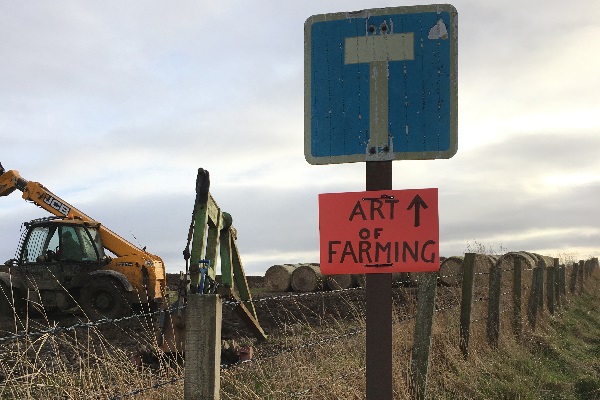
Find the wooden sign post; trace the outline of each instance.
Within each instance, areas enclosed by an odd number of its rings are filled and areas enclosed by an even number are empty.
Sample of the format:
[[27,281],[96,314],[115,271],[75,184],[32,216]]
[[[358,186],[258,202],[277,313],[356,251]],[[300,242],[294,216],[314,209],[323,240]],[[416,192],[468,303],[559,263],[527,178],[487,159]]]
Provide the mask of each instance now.
[[[367,399],[378,399],[393,400],[392,376],[393,358],[392,350],[392,282],[391,273],[366,275],[366,387]],[[392,162],[366,162],[366,191],[387,190],[392,188]]]

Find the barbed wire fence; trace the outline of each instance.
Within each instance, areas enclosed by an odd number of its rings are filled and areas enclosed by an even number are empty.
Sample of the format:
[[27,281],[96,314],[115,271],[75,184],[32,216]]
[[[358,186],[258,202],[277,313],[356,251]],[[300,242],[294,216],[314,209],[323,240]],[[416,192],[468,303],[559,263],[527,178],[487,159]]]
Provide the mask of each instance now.
[[[365,332],[364,326],[335,333],[327,336],[308,337],[313,340],[301,340],[289,346],[273,346],[263,351],[258,351],[256,356],[249,360],[221,366],[224,378],[255,365],[271,361],[283,356],[309,349],[316,349],[363,336]],[[557,286],[557,292],[564,302],[568,291],[574,295],[578,289],[572,285],[573,280],[579,286],[579,292],[583,291],[585,277],[591,274],[584,261],[568,266],[551,265],[544,268],[558,268],[552,275],[553,282],[532,278],[529,296],[528,313],[543,311],[544,298],[543,291],[535,290],[534,285],[545,285],[547,290],[554,291]],[[55,325],[45,329],[27,330],[0,336],[0,345],[5,347],[13,343],[77,332],[81,330],[93,330],[105,325],[119,325],[131,320],[155,318],[161,311],[134,314],[116,319],[102,319],[94,321],[81,321],[68,326]],[[363,295],[363,288],[357,287],[321,292],[291,293],[261,297],[246,301],[258,306],[264,305],[267,309],[267,314],[271,312],[271,306],[283,306],[293,301],[299,306],[302,300],[315,297],[322,301],[351,294]],[[273,390],[273,395],[279,394],[287,398],[300,398],[305,397],[326,386],[351,376],[364,376],[365,365],[356,370],[328,377],[311,386],[295,390]],[[132,397],[168,386],[183,382],[185,377],[181,374],[165,378],[158,375],[153,383],[109,396],[105,393],[102,398],[119,399]],[[396,316],[395,324],[399,324],[415,320],[417,316],[407,297],[416,295],[411,285],[416,284],[412,279],[395,282],[394,287],[400,291],[404,301],[402,312]],[[488,315],[469,315],[467,332],[470,328],[470,324],[487,321],[489,330],[489,324],[494,324],[490,317],[491,289],[488,284],[487,291],[487,295],[468,299],[471,306],[479,304],[487,305]],[[451,296],[447,300],[442,294],[434,309],[435,314],[460,311],[461,317],[465,312],[465,298],[458,301]],[[446,275],[442,277],[461,277],[462,288],[449,288],[442,285],[449,292],[464,292],[465,284],[463,272],[452,275]],[[276,325],[284,333],[288,324],[277,314],[270,313]],[[499,297],[516,299],[515,289],[520,283],[511,290],[497,290]],[[472,272],[473,279],[493,276],[493,270]],[[516,314],[516,310],[504,308],[496,311],[497,316]],[[497,271],[515,276],[515,269],[498,266]],[[523,265],[521,272],[531,271],[533,274],[540,266]],[[236,307],[241,302],[235,301],[224,301],[223,305],[230,308]],[[570,273],[571,285],[567,290],[565,274]],[[182,306],[170,311],[183,310],[186,306]],[[519,312],[516,317],[523,319],[523,315]],[[6,386],[6,382],[1,382],[0,385]],[[302,317],[295,320],[302,322]],[[409,346],[407,354],[411,352]]]

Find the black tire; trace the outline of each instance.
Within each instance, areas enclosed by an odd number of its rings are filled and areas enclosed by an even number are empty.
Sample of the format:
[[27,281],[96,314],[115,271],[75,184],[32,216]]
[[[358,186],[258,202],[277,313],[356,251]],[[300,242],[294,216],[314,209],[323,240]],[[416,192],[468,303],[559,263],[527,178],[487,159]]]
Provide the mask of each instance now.
[[16,290],[11,291],[9,287],[3,283],[0,283],[0,319],[8,319],[14,317],[15,309],[18,313],[20,311],[19,292]]
[[126,292],[120,283],[110,279],[98,279],[89,283],[83,290],[80,299],[80,304],[87,316],[91,319],[103,318],[114,319],[129,315],[131,312],[131,306]]

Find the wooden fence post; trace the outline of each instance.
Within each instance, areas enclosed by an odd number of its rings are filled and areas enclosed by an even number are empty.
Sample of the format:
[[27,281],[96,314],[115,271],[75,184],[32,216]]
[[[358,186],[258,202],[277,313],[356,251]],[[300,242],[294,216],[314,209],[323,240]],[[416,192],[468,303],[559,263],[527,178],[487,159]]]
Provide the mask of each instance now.
[[426,398],[426,389],[432,331],[433,319],[435,308],[437,277],[437,273],[423,273],[420,277],[419,283],[417,313],[416,317],[411,365],[411,389],[413,394],[413,398],[420,400]]
[[222,317],[222,301],[219,295],[190,294],[188,298],[186,310],[185,368],[184,373],[184,400],[218,400],[220,388],[221,325]]
[[468,357],[468,350],[470,334],[471,315],[473,295],[475,261],[476,253],[466,253],[464,258],[463,265],[462,288],[461,308],[460,327],[460,348],[465,359]]
[[518,340],[521,336],[522,330],[522,263],[523,259],[519,256],[514,258],[513,265],[513,319],[512,323],[513,327],[513,333]]
[[498,347],[500,320],[500,307],[501,285],[502,271],[499,265],[495,264],[490,268],[489,283],[488,318],[487,319],[487,335],[489,344],[494,348]]

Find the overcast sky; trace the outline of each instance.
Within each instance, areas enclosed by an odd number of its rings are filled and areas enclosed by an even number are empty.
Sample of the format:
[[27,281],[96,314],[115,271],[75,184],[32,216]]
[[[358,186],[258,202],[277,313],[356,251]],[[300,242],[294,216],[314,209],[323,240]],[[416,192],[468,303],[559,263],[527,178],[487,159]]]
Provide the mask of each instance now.
[[[238,244],[247,274],[262,274],[272,264],[318,261],[318,193],[365,190],[365,163],[313,166],[304,160],[304,21],[313,14],[415,4],[401,1],[176,1],[68,1],[32,2],[0,0],[0,161],[6,169],[17,169],[25,179],[39,182],[119,234],[165,259],[168,273],[184,269],[182,255],[193,206],[196,171],[200,166],[211,172],[211,192],[223,210],[232,214],[238,233]],[[587,0],[483,1],[453,1],[458,13],[458,153],[450,160],[394,161],[393,189],[439,187],[440,249],[443,256],[460,255],[476,242],[504,251],[526,250],[556,256],[575,252],[581,258],[600,255],[600,58],[598,49],[600,2]],[[21,223],[47,214],[22,200],[19,191],[0,200],[0,261],[14,257]]]

